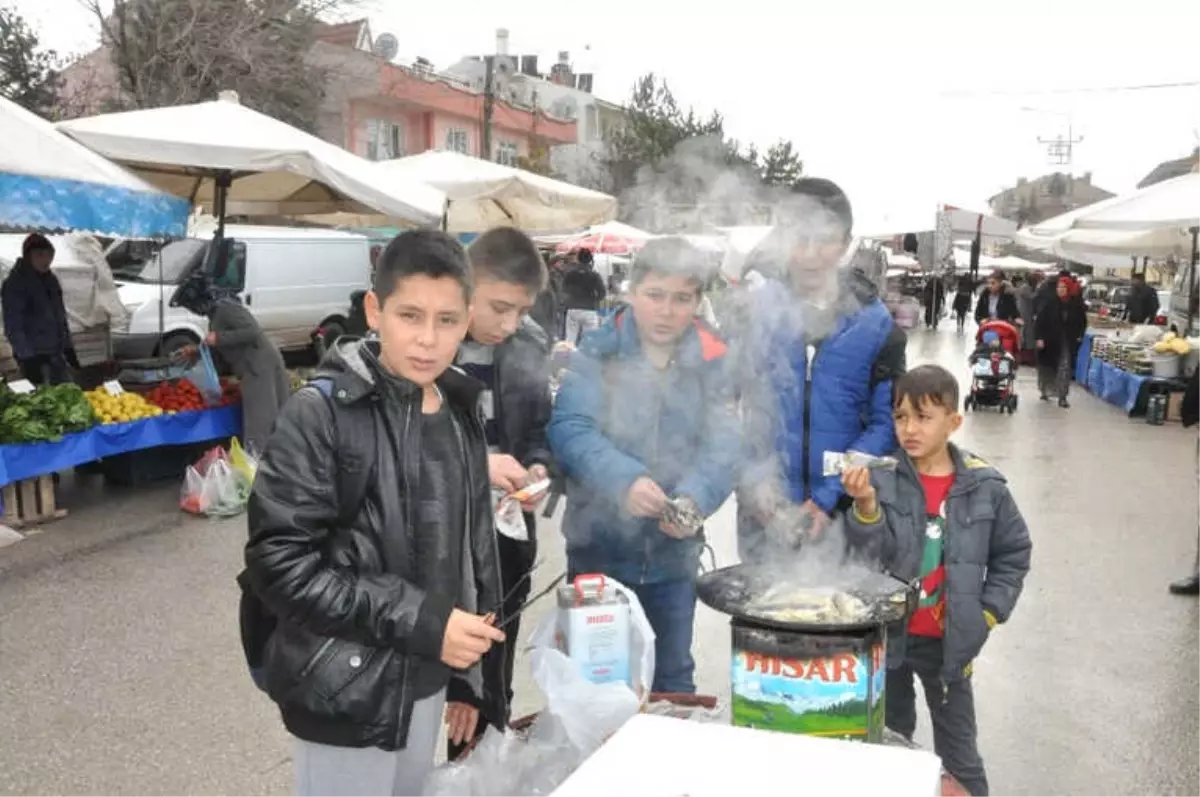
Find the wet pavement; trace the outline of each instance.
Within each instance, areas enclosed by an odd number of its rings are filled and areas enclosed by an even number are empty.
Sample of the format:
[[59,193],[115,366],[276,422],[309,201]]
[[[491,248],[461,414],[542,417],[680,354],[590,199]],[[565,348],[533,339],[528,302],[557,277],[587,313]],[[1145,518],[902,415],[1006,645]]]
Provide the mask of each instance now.
[[[1166,593],[1166,583],[1190,570],[1197,546],[1196,435],[1173,425],[1154,427],[1125,418],[1120,411],[1078,390],[1070,411],[1037,402],[1032,372],[1025,370],[1019,382],[1023,402],[1016,415],[968,415],[959,441],[1004,471],[1034,537],[1034,563],[1024,596],[1011,622],[996,631],[975,668],[981,747],[996,794],[1198,794],[1198,602]],[[244,670],[236,626],[237,575],[245,520],[211,522],[185,517],[176,509],[177,487],[114,491],[87,479],[64,490],[70,517],[0,552],[0,793],[290,793],[290,745],[271,704],[251,684]],[[696,631],[697,682],[702,692],[727,695],[729,643],[725,619],[701,606]],[[968,342],[947,329],[912,333],[908,364],[936,361],[954,369],[965,380]],[[708,526],[720,564],[735,562],[732,506],[726,506]],[[556,521],[542,524],[543,582],[563,569]],[[522,661],[516,715],[536,710],[539,700]],[[930,743],[927,722],[918,730],[918,742]]]

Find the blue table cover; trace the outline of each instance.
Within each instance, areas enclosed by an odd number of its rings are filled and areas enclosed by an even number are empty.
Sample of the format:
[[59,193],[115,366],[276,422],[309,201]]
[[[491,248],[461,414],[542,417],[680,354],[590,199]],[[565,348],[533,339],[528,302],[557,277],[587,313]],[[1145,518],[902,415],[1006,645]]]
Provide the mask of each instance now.
[[1133,412],[1144,386],[1151,380],[1147,377],[1134,375],[1115,366],[1097,359],[1092,359],[1089,365],[1086,386],[1091,392],[1109,403],[1122,408],[1127,414]]
[[1085,385],[1087,384],[1089,369],[1094,338],[1094,333],[1090,332],[1085,332],[1077,355],[1074,378],[1076,382]]
[[154,447],[197,443],[232,437],[241,433],[242,419],[240,405],[168,415],[125,423],[94,427],[86,431],[65,436],[60,442],[0,445],[0,486],[56,472],[106,457]]

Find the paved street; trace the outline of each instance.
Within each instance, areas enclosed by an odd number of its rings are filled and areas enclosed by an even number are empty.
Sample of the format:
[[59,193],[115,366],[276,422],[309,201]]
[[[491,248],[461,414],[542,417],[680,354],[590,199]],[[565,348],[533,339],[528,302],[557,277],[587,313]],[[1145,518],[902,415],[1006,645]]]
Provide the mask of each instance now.
[[[1196,435],[1173,425],[1150,427],[1079,391],[1069,412],[1038,402],[1030,369],[1021,375],[1022,406],[1016,415],[970,415],[959,440],[1005,472],[1035,538],[1034,568],[1013,621],[996,632],[975,669],[981,745],[996,794],[1196,794],[1200,789],[1197,771],[1197,600],[1167,595],[1167,582],[1188,572],[1197,546]],[[289,741],[268,701],[253,688],[244,670],[234,614],[245,521],[209,522],[185,517],[176,509],[177,487],[103,494],[99,484],[82,484],[67,495],[72,516],[23,542],[0,550],[0,793],[290,793]],[[701,607],[695,645],[700,691],[723,695],[728,691],[729,634],[723,618]],[[937,360],[966,377],[967,342],[951,329],[912,333],[909,365]],[[732,507],[726,506],[709,527],[720,564],[734,562]],[[564,565],[556,523],[541,529],[545,558],[540,581],[555,575]],[[535,711],[539,700],[523,668],[516,713]],[[930,743],[926,724],[917,741]]]

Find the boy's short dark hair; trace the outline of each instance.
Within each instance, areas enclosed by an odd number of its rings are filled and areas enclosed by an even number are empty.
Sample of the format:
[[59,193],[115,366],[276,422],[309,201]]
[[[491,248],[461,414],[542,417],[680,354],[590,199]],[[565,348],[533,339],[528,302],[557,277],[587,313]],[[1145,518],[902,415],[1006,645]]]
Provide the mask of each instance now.
[[522,286],[535,295],[545,288],[548,278],[546,267],[542,257],[535,244],[524,232],[512,227],[498,227],[489,230],[476,238],[467,248],[467,254],[473,273],[476,277],[485,275],[498,281]]
[[629,277],[631,286],[637,287],[649,275],[675,276],[687,278],[697,283],[698,293],[702,293],[712,276],[714,269],[709,256],[700,250],[685,238],[677,235],[650,239],[635,255]]
[[837,184],[828,179],[815,177],[806,177],[797,181],[790,189],[791,198],[806,197],[832,215],[843,229],[844,235],[849,240],[853,226],[853,214],[851,205],[847,195]]
[[473,286],[469,265],[463,248],[454,238],[441,231],[429,229],[417,229],[401,233],[390,242],[378,258],[372,288],[382,306],[401,280],[415,276],[425,276],[433,278],[452,278],[461,285],[465,299],[469,302]]
[[907,398],[912,407],[919,408],[924,400],[955,413],[959,408],[959,386],[955,377],[946,369],[937,365],[928,364],[916,367],[897,378],[893,387],[893,407],[900,407]]

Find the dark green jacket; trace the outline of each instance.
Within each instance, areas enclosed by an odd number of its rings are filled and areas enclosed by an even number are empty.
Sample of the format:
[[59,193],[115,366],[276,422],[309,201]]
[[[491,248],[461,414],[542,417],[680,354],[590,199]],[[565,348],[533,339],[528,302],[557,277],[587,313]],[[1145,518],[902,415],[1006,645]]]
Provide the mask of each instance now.
[[[984,611],[1003,624],[1012,613],[1030,568],[1032,545],[1026,524],[1001,474],[988,463],[952,445],[950,449],[956,465],[956,477],[946,501],[946,526],[944,548],[947,586],[942,678],[945,683],[962,677],[964,668],[978,655],[991,632]],[[851,546],[877,563],[885,571],[907,582],[919,576],[926,529],[926,499],[911,459],[901,450],[896,455],[900,461],[895,471],[872,471],[872,482],[877,492],[882,517],[874,523],[865,525],[853,510],[846,514],[846,535]],[[902,629],[890,629],[889,660],[904,656],[905,635]]]

